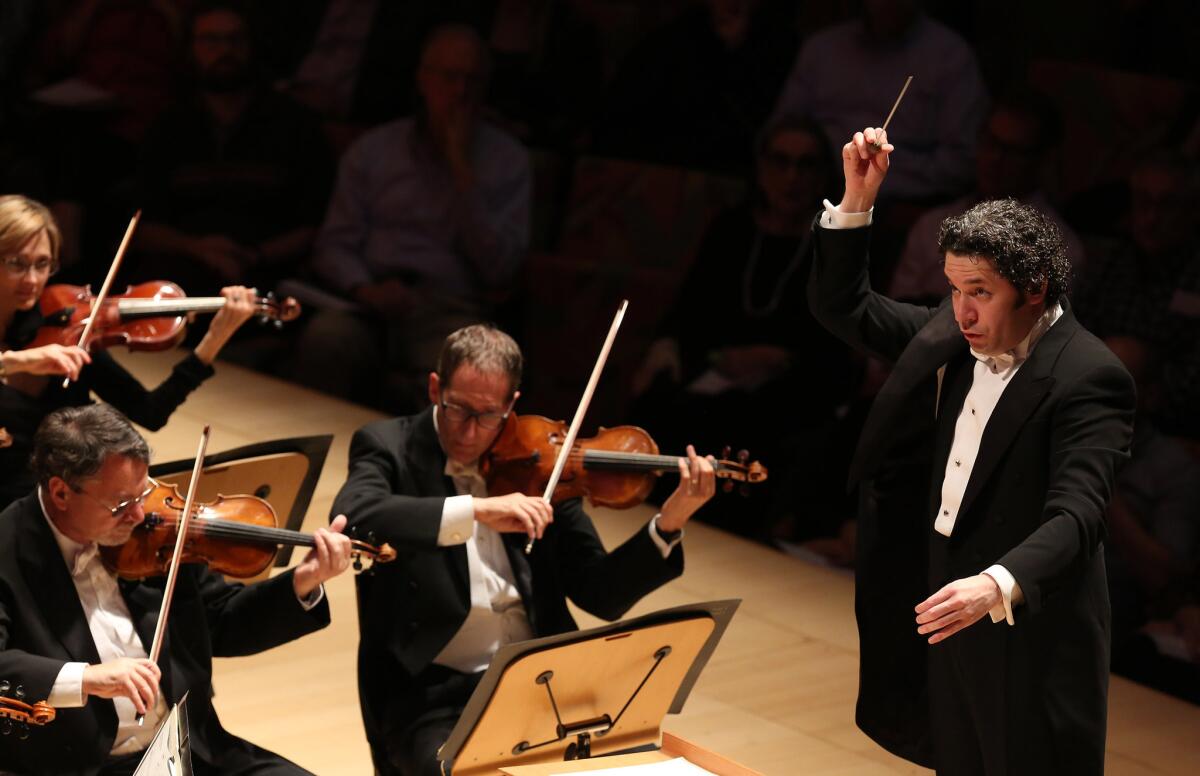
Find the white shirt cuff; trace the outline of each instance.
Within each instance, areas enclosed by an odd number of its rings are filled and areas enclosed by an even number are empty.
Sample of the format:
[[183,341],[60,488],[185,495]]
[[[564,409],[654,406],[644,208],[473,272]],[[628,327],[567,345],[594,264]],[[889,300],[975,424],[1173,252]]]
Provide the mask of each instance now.
[[1023,594],[1015,579],[1007,569],[1000,565],[993,565],[982,572],[992,578],[997,584],[1002,595],[1002,602],[991,609],[989,613],[993,623],[1004,621],[1011,625],[1015,624],[1012,611],[1013,606],[1023,601]]
[[447,497],[444,502],[438,537],[438,546],[451,546],[465,544],[474,532],[474,519],[473,496],[467,494],[463,495]]
[[79,662],[69,662],[64,664],[53,685],[46,701],[50,706],[57,708],[76,708],[84,706],[86,701],[83,695],[83,674],[87,664]]
[[871,225],[873,217],[873,206],[869,211],[858,213],[845,213],[841,211],[827,199],[823,199],[825,209],[821,216],[820,225],[825,228],[832,229],[847,229],[858,228]]
[[673,549],[681,542],[685,532],[681,529],[679,536],[669,543],[659,534],[657,525],[661,514],[656,514],[649,524],[648,528],[651,539],[660,551],[664,559],[668,557]]
[[303,598],[296,597],[304,611],[309,611],[318,605],[324,599],[324,592],[323,583]]

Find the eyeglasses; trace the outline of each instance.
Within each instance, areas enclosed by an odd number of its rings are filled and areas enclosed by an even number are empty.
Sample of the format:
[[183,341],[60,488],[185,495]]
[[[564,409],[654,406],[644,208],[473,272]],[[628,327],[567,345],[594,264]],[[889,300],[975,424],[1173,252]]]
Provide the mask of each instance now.
[[105,503],[95,496],[79,488],[71,487],[74,491],[90,498],[108,510],[113,518],[116,519],[122,516],[129,510],[138,505],[142,504],[158,486],[157,482],[151,479],[146,490],[139,495],[121,502],[113,506],[109,507]]
[[11,256],[3,258],[3,266],[9,276],[20,277],[26,274],[31,268],[37,275],[51,275],[58,271],[58,262],[51,259],[40,259],[30,263],[18,256]]
[[511,412],[511,405],[503,412],[476,412],[460,405],[449,403],[440,397],[439,405],[446,420],[455,424],[464,423],[473,418],[480,429],[494,430],[502,426]]

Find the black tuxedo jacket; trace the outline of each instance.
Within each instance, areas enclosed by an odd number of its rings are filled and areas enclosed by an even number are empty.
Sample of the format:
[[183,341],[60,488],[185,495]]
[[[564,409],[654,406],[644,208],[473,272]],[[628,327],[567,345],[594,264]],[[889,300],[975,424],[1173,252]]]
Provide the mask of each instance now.
[[[306,613],[296,598],[290,572],[251,586],[228,583],[201,565],[181,565],[159,664],[163,674],[161,688],[169,707],[189,691],[188,708],[192,751],[207,763],[219,762],[224,743],[232,737],[223,729],[211,704],[212,658],[254,654],[324,627],[330,621],[327,599]],[[13,503],[0,516],[0,678],[24,687],[28,702],[46,699],[63,665],[68,662],[100,662],[78,595],[35,492]],[[23,742],[14,735],[0,737],[0,770],[14,770],[20,773],[94,774],[108,755],[116,735],[117,717],[113,701],[89,696],[84,707],[58,709],[55,721],[33,729]],[[143,645],[152,645],[165,580],[160,578],[137,582],[120,581],[120,588]]]
[[[389,543],[398,551],[396,562],[377,565],[372,573],[357,577],[360,614],[359,678],[362,709],[369,739],[376,742],[386,706],[397,701],[414,715],[422,711],[414,678],[428,667],[464,623],[471,603],[466,545],[437,546],[444,500],[456,494],[452,481],[443,474],[447,460],[436,435],[431,408],[416,415],[372,423],[357,431],[351,443],[349,476],[334,502],[332,514],[345,513],[360,537],[373,533],[376,541]],[[525,533],[502,535],[534,635],[539,637],[570,631],[577,627],[566,605],[567,597],[583,609],[606,620],[618,619],[645,594],[683,573],[683,551],[679,546],[665,559],[644,528],[611,553],[607,553],[577,498],[555,507],[555,519],[529,556],[524,555]],[[411,722],[402,713],[396,723]]]
[[[956,420],[972,383],[974,362],[947,301],[935,309],[902,304],[871,291],[866,270],[870,228],[834,230],[816,226],[816,257],[808,291],[814,315],[842,339],[895,365],[867,419],[852,468],[851,482],[862,484],[856,602],[861,655],[858,725],[885,748],[922,764],[930,763],[928,704],[925,676],[928,649],[947,649],[965,669],[963,679],[972,702],[1002,705],[1003,729],[984,732],[1008,744],[1009,770],[1019,771],[1021,762],[1070,773],[1101,773],[1103,760],[1110,626],[1102,543],[1106,533],[1105,512],[1117,467],[1129,455],[1135,400],[1133,380],[1111,351],[1078,324],[1064,299],[1065,314],[1047,331],[1003,393],[987,425],[951,538],[945,539],[932,530]],[[951,580],[980,573],[995,562],[1011,571],[1026,598],[1014,611],[1016,625],[993,624],[987,618],[932,648],[916,632],[914,605]]]

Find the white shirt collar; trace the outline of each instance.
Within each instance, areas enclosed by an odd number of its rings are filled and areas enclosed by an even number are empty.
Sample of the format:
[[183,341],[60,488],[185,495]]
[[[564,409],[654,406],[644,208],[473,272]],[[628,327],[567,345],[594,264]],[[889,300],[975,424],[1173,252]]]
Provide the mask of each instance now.
[[98,552],[98,545],[94,542],[86,544],[80,543],[67,536],[58,528],[50,517],[46,508],[42,488],[39,484],[37,491],[38,498],[42,513],[50,528],[68,569],[73,576],[78,576]]

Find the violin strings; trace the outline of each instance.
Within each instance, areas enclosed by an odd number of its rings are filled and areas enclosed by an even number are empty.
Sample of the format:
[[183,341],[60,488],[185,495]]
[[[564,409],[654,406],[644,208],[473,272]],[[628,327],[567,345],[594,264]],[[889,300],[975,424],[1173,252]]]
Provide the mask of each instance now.
[[[260,540],[267,543],[311,547],[315,542],[311,535],[287,529],[238,523],[217,518],[208,518],[197,516],[190,526],[195,528],[197,533],[204,533],[213,538],[255,540]],[[354,551],[374,553],[375,548],[360,542],[352,541]]]

